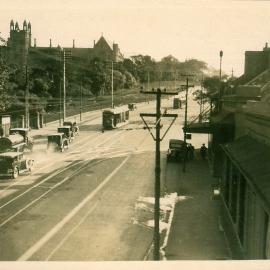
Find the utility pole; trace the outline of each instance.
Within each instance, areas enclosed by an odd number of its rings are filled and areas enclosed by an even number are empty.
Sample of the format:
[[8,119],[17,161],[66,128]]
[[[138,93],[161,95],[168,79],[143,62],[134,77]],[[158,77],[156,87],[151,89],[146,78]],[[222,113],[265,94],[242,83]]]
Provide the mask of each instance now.
[[63,49],[63,122],[65,121],[66,117],[66,87],[65,74],[66,70],[65,61],[66,57],[65,53],[65,49]]
[[66,60],[71,58],[71,51],[68,51],[63,48],[61,48],[60,51],[60,60],[63,61],[63,122],[65,121],[66,117]]
[[187,136],[186,132],[187,124],[187,119],[188,101],[188,92],[189,88],[194,87],[194,85],[189,85],[189,77],[195,75],[183,75],[181,76],[186,76],[186,85],[183,85],[181,86],[186,88],[185,95],[185,103],[186,101],[185,110],[184,127],[184,148],[184,155],[182,171],[185,172],[186,172],[186,163],[187,149],[186,142]]
[[174,86],[176,92],[176,78],[177,72],[175,68],[174,77]]
[[203,99],[203,76],[202,74],[201,84],[200,99],[200,108],[199,121],[201,124],[202,120],[202,113]]
[[[141,113],[140,115],[143,121],[156,143],[155,148],[155,184],[154,191],[155,195],[154,216],[154,233],[153,237],[154,247],[154,260],[158,261],[160,258],[160,236],[159,231],[160,209],[160,175],[161,171],[160,164],[160,143],[163,139],[174,122],[178,114],[165,114],[161,115],[161,95],[174,95],[178,93],[162,92],[159,87],[156,91],[141,91],[141,93],[148,94],[156,94],[156,114],[148,113]],[[160,123],[161,121],[161,117],[173,117],[174,119],[162,137],[160,135],[160,131],[161,127]],[[143,117],[156,117],[156,132],[155,136],[154,136]]]
[[114,108],[114,98],[113,97],[114,93],[114,89],[113,80],[114,80],[113,75],[114,66],[113,65],[113,60],[112,62],[112,71],[111,78],[112,76],[111,82],[111,86],[112,96],[112,100],[111,107]]
[[82,81],[80,81],[80,123],[82,120]]
[[62,99],[61,95],[62,97],[61,84],[61,78],[59,78],[59,126],[61,126],[62,112]]

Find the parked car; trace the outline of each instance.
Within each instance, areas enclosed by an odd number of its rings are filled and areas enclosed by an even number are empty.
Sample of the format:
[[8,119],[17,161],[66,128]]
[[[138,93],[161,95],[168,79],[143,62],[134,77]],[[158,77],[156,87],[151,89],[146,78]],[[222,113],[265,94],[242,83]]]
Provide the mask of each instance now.
[[64,133],[58,133],[54,134],[48,135],[47,150],[60,151],[62,152],[69,147],[69,142]]
[[23,152],[7,152],[5,153],[1,153],[0,156],[0,176],[10,176],[14,179],[15,179],[22,173],[27,172],[31,172],[34,162],[34,160],[26,158],[25,157]]
[[74,134],[72,130],[72,127],[68,126],[61,126],[63,127],[58,127],[57,130],[58,133],[63,133],[66,138],[67,138],[69,143],[71,143],[74,138]]
[[74,135],[78,135],[79,133],[79,128],[77,124],[75,123],[77,122],[65,121],[63,124],[63,126],[70,126],[72,129],[72,131]]
[[167,161],[176,160],[180,160],[181,162],[184,158],[185,154],[185,145],[184,141],[177,139],[171,139],[169,142],[169,147],[167,155]]

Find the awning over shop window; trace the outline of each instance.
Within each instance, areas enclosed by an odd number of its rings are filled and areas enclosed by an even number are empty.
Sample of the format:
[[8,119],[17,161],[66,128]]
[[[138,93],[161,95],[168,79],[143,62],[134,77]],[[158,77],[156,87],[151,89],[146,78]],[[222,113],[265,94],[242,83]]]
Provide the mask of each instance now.
[[254,139],[248,136],[244,136],[233,142],[222,146],[227,155],[234,163],[260,195],[265,201],[270,209],[270,147],[265,144],[261,143]]
[[215,115],[211,116],[211,123],[216,124],[234,124],[234,113],[230,112],[223,112],[225,111],[221,112]]
[[207,123],[192,123],[186,126],[188,127],[184,128],[183,129],[183,130],[189,133],[198,133],[207,134],[212,133],[212,128],[209,122],[205,122]]

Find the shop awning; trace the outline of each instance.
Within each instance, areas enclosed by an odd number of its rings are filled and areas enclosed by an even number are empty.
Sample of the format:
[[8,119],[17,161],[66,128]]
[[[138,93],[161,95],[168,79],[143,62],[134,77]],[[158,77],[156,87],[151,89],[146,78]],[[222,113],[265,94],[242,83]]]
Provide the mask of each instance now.
[[186,128],[183,128],[183,131],[186,131],[188,133],[198,133],[207,134],[212,133],[212,128],[209,122],[204,122],[206,123],[194,123],[188,124]]
[[223,111],[219,113],[211,116],[211,123],[216,124],[234,124],[234,113],[230,112]]
[[261,143],[254,139],[248,136],[245,136],[238,139],[231,143],[222,146],[227,155],[234,163],[242,173],[247,179],[253,187],[260,195],[270,210],[270,147],[265,144]]

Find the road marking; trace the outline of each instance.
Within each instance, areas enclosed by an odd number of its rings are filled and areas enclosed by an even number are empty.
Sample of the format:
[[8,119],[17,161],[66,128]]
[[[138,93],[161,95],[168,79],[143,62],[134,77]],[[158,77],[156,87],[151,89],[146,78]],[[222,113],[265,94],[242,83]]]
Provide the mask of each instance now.
[[[20,194],[13,198],[9,201],[0,206],[0,210],[1,209],[5,207],[14,201],[18,199],[29,192],[33,189],[44,183],[52,178],[57,175],[71,168],[72,167],[76,166],[80,163],[76,163],[74,164],[69,166],[62,169],[58,170],[50,175],[48,176],[44,179],[33,186],[26,190]],[[108,138],[104,141],[103,141],[98,145],[102,145],[108,141],[114,138],[114,137],[119,134],[114,134]],[[6,190],[8,190],[11,186],[18,185],[18,183],[13,183],[13,184],[4,189],[0,191],[0,195]],[[91,160],[97,157],[96,155],[95,157],[91,159]],[[71,157],[66,157],[66,159],[70,158]],[[88,153],[85,153],[85,155],[88,155]],[[0,228],[2,225],[3,224],[0,224]],[[114,143],[113,141],[112,143]]]
[[68,239],[73,233],[87,218],[95,209],[98,203],[97,201],[90,209],[82,218],[77,225],[73,227],[65,236],[59,243],[50,253],[45,260],[45,261],[49,261],[51,258],[57,251]]
[[131,156],[127,156],[121,163],[118,167],[114,169],[114,171],[109,174],[101,184],[93,191],[82,201],[67,215],[57,224],[45,235],[37,242],[22,255],[18,258],[18,261],[24,261],[28,260],[32,256],[45,244],[68,222],[90,201],[111,179],[120,169],[127,161],[130,157]]
[[[93,138],[94,139],[90,142],[92,143],[96,140],[100,138],[100,136],[99,135],[95,137],[96,134],[90,137],[91,138],[87,137],[85,138],[80,141],[76,141],[72,146],[72,149],[75,145],[80,144],[84,144],[82,145],[70,152],[68,153],[71,154],[79,149],[82,149],[87,144],[84,142],[87,142]],[[8,185],[4,189],[0,190],[0,196],[1,194],[1,193],[16,185],[18,185],[18,182],[24,182],[23,181],[28,178],[24,177],[22,177],[19,181],[15,183],[16,182],[10,183],[12,184],[8,183]],[[51,164],[47,165],[46,165],[39,168],[34,172],[33,176],[37,174],[38,172],[47,168],[51,166]],[[64,156],[57,160],[60,161],[64,161],[69,158],[71,158],[68,156]],[[86,120],[83,122],[91,122],[98,118],[93,118],[95,119]]]

